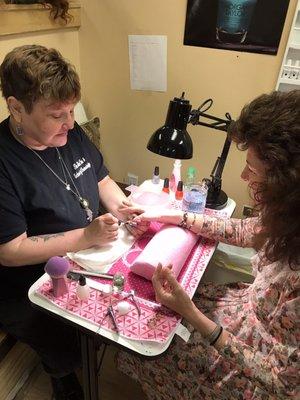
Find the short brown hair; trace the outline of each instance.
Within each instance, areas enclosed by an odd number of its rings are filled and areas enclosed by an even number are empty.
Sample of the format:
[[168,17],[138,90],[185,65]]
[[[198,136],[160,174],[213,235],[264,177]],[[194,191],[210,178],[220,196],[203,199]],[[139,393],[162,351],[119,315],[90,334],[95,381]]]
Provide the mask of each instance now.
[[40,98],[64,102],[73,99],[77,102],[80,98],[80,84],[78,75],[72,65],[65,60],[57,50],[51,49],[38,45],[25,45],[14,49],[6,55],[3,62],[0,67],[0,82],[3,96],[6,100],[9,96],[13,96],[17,99],[22,102],[27,112],[31,112],[34,104]]
[[262,231],[256,237],[257,248],[264,246],[266,256],[271,261],[287,262],[294,268],[300,266],[300,220],[299,216],[300,204],[300,89],[288,92],[274,92],[260,96],[244,107],[237,121],[231,124],[229,131],[229,135],[237,144],[240,149],[244,150],[251,147],[260,159],[264,161],[267,168],[266,180],[258,186],[257,207],[261,214]]

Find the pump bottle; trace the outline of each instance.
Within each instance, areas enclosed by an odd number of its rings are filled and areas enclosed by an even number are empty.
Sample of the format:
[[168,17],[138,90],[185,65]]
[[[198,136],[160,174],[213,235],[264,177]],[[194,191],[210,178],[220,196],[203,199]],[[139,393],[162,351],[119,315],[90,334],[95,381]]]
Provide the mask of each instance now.
[[195,184],[196,171],[194,167],[189,167],[187,172],[187,176],[185,184],[185,188],[191,187],[190,186]]

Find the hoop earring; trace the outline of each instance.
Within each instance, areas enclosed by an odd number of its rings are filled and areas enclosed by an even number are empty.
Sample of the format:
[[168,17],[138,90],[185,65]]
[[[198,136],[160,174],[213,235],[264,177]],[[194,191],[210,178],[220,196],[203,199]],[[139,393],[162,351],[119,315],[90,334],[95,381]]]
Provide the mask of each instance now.
[[18,136],[22,136],[24,133],[22,128],[21,125],[17,125],[16,128],[16,133]]

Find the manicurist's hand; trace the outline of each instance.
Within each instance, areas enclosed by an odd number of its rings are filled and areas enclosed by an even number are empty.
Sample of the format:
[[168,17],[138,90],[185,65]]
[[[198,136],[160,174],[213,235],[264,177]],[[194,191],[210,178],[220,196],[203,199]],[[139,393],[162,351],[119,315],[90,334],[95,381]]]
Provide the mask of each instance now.
[[96,218],[86,227],[84,231],[85,237],[90,247],[96,245],[105,245],[112,241],[116,240],[118,236],[118,220],[112,214],[108,213]]
[[192,301],[182,287],[178,282],[175,277],[171,269],[171,266],[163,267],[159,263],[153,275],[152,280],[153,286],[155,290],[156,298],[158,302],[176,312],[184,317],[192,312],[193,312],[194,306]]

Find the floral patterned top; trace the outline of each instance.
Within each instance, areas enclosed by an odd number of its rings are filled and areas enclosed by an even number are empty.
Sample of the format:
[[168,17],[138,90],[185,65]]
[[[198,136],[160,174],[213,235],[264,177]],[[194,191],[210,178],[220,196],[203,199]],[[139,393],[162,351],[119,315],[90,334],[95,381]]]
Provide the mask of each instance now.
[[[189,342],[185,345],[179,337],[175,339],[166,355],[155,360],[146,361],[122,352],[118,356],[119,367],[126,373],[139,380],[148,398],[160,400],[174,399],[229,400],[238,399],[273,400],[300,399],[299,359],[300,321],[300,271],[292,271],[288,265],[266,262],[261,252],[252,258],[253,273],[256,277],[252,285],[241,283],[226,285],[200,284],[194,299],[195,305],[210,318],[223,326],[229,333],[229,338],[225,346],[219,351],[206,343],[198,332],[188,325],[192,332]],[[201,235],[230,244],[246,247],[251,247],[253,235],[259,227],[259,219],[251,218],[245,220],[217,218],[206,216],[201,231]]]

